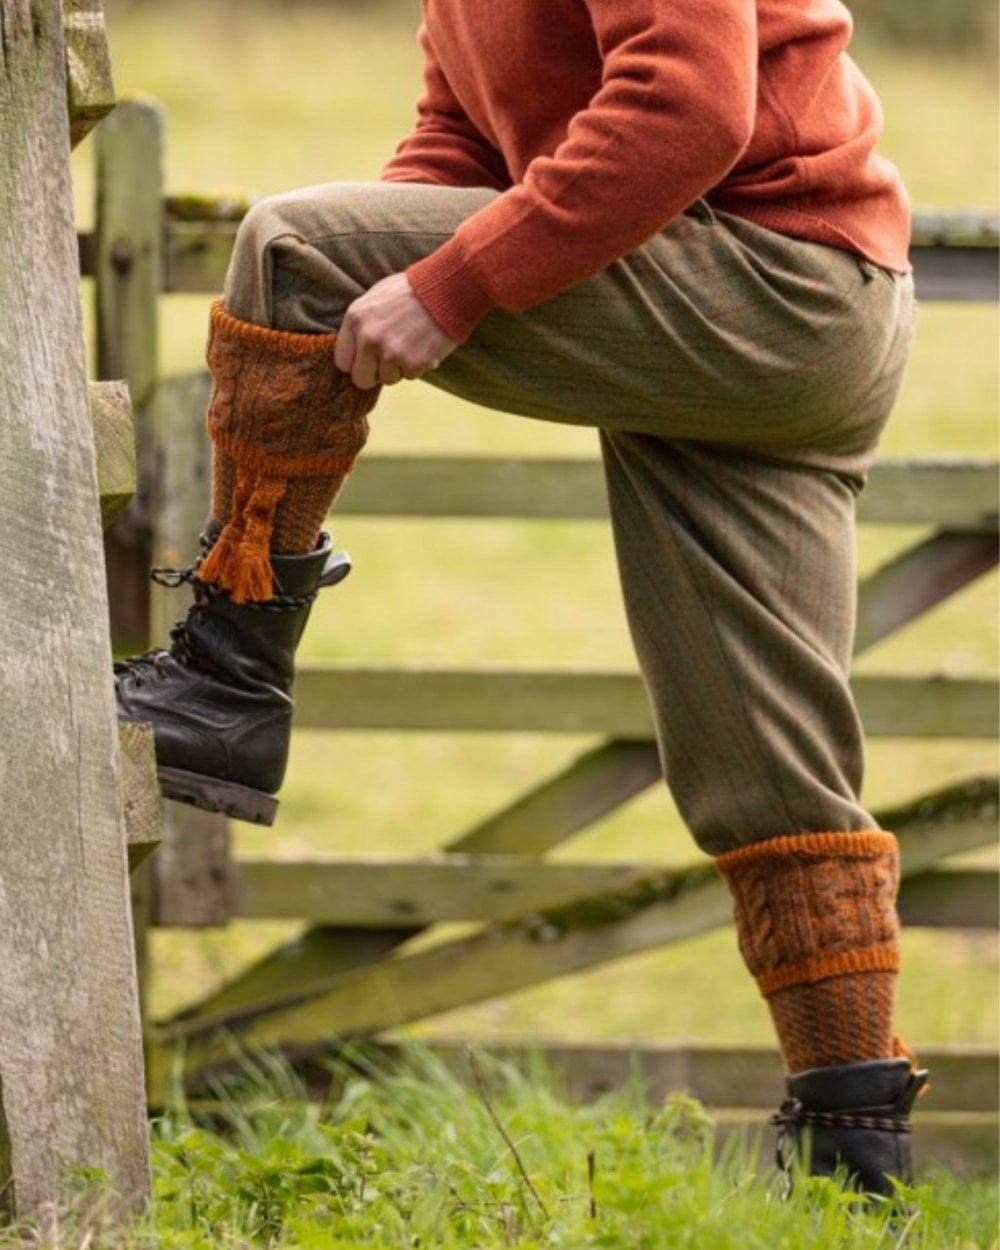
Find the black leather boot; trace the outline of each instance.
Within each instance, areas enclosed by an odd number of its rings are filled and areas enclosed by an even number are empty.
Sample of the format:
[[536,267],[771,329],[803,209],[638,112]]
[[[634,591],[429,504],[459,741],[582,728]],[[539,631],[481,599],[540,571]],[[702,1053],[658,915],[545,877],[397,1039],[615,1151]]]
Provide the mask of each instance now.
[[831,1176],[839,1166],[847,1170],[851,1186],[871,1194],[890,1196],[893,1192],[890,1176],[911,1184],[912,1174],[909,1114],[915,1098],[927,1081],[927,1070],[912,1071],[908,1060],[901,1058],[806,1070],[787,1078],[787,1099],[772,1120],[779,1130],[777,1165],[789,1175],[794,1157],[803,1157],[811,1175]]
[[[265,602],[235,605],[226,592],[197,578],[198,564],[187,570],[154,570],[153,578],[168,587],[190,583],[196,598],[185,619],[173,626],[170,649],[156,649],[114,664],[119,719],[153,725],[160,788],[166,797],[262,825],[272,825],[278,804],[274,796],[283,782],[288,756],[293,704],[292,691],[295,652],[318,590],[341,581],[350,572],[350,560],[342,553],[332,553],[329,535],[321,535],[316,551],[308,555],[272,556],[272,566],[281,594]],[[203,538],[203,552],[211,546],[212,535]]]

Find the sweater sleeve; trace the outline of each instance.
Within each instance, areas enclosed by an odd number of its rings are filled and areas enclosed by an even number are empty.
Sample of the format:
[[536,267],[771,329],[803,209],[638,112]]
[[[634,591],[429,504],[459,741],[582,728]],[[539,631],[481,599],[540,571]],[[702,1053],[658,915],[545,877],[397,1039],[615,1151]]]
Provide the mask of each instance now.
[[587,106],[572,118],[563,141],[551,155],[539,156],[528,165],[523,180],[464,222],[447,243],[406,270],[413,289],[428,311],[451,338],[463,343],[484,315],[495,307],[519,312],[596,273],[655,234],[726,175],[751,139],[756,105],[757,33],[755,0],[587,0],[603,63],[602,84]]
[[434,53],[426,25],[421,25],[418,38],[424,53],[424,88],[417,105],[417,119],[414,129],[397,147],[393,156],[381,171],[380,179],[385,181],[417,182],[469,187],[488,187],[503,191],[511,182],[503,157],[476,128],[458,102]]

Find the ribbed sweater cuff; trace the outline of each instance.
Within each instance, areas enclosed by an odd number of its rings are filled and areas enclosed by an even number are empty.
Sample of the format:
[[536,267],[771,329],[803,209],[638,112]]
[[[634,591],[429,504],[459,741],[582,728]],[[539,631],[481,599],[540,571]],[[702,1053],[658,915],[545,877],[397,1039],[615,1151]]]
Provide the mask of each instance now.
[[450,338],[457,343],[465,343],[482,318],[494,307],[494,301],[471,269],[460,241],[453,237],[433,253],[410,266],[406,272],[414,292],[427,311]]

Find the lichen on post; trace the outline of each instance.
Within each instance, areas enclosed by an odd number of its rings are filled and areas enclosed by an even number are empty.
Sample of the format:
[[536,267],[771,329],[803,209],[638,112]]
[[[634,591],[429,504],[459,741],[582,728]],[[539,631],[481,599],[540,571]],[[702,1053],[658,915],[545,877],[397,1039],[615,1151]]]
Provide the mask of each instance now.
[[106,34],[102,0],[63,0],[67,96],[69,115],[71,146],[76,147],[102,118],[115,106],[115,94]]

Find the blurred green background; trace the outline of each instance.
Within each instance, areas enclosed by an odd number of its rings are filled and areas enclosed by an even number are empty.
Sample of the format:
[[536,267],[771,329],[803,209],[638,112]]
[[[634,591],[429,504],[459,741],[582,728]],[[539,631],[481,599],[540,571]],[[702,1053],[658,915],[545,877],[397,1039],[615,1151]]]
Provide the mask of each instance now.
[[[154,96],[167,107],[168,190],[259,195],[320,181],[371,179],[408,127],[419,82],[415,3],[277,0],[110,0],[109,25],[119,93]],[[355,555],[356,573],[341,589],[320,598],[304,647],[308,659],[629,666],[633,663],[619,599],[609,536],[604,525],[427,521],[403,523],[346,518],[336,537]],[[316,852],[426,852],[558,767],[589,743],[553,736],[303,734],[298,734],[278,825],[272,833],[237,826],[237,850],[291,857]],[[888,121],[883,150],[901,166],[916,205],[926,208],[991,207],[997,202],[995,6],[982,0],[861,0],[854,54],[881,92]],[[766,1012],[737,956],[731,932],[724,932],[434,1020],[419,1032],[467,1032],[495,1038],[529,1033],[572,1038],[686,1040],[738,1043],[771,1041]],[[931,306],[922,309],[919,346],[883,448],[887,454],[995,455],[997,308]],[[906,934],[900,1027],[913,1042],[997,1044],[997,950],[994,936],[915,932]],[[417,383],[388,390],[373,422],[373,450],[595,455],[594,434],[480,411]],[[864,657],[864,670],[990,674],[996,670],[996,578],[991,576]],[[295,927],[273,924],[154,936],[154,1013],[160,1014],[205,991]],[[996,751],[991,744],[884,741],[871,744],[866,799],[872,807],[903,800],[949,781],[996,769]],[[682,863],[696,854],[668,796],[659,787],[559,853],[568,857]],[[169,296],[163,302],[162,370],[173,373],[201,366],[207,299]],[[862,571],[914,539],[915,530],[881,530],[860,535]],[[76,156],[80,223],[90,218],[90,144]]]

